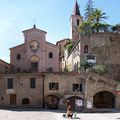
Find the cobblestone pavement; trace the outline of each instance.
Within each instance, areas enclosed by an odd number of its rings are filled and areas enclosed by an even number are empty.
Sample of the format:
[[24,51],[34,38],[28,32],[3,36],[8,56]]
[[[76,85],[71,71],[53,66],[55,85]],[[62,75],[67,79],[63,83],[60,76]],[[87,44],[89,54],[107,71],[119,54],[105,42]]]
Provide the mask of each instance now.
[[[62,117],[63,113],[64,112],[56,111],[49,111],[33,110],[4,110],[0,109],[0,120],[66,120],[69,118],[64,118]],[[77,113],[77,119],[73,119],[76,120],[120,120],[120,113]]]

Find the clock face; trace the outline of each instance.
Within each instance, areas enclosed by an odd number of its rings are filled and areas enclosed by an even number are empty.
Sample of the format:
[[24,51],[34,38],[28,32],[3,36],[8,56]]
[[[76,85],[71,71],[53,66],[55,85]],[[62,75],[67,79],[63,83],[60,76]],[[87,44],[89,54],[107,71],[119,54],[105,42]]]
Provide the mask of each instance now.
[[39,43],[37,41],[33,40],[32,42],[31,40],[30,47],[32,51],[37,51],[39,47]]

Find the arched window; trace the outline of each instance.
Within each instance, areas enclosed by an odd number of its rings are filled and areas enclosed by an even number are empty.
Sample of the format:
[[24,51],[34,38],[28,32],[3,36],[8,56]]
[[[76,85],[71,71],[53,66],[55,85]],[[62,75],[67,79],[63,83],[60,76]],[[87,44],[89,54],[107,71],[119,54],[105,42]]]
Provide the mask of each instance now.
[[29,99],[27,98],[23,98],[22,100],[22,104],[25,105],[29,105],[30,103]]
[[49,54],[49,58],[53,58],[53,53],[51,51]]
[[31,62],[31,68],[32,72],[38,72],[39,62],[39,57],[38,57],[34,55],[33,55],[30,60]]
[[20,60],[21,58],[21,54],[17,54],[17,60]]
[[88,45],[85,45],[84,48],[84,53],[88,53]]
[[77,19],[77,24],[79,27],[79,19]]

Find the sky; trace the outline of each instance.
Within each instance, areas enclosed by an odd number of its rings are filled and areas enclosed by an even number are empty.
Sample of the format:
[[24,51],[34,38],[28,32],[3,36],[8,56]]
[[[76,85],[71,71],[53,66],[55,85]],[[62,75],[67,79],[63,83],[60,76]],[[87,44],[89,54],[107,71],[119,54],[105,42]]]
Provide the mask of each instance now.
[[[43,30],[47,32],[47,38],[46,40],[54,44],[59,40],[70,37],[70,17],[73,11],[75,0],[0,0],[0,45],[1,43],[0,50],[0,58],[9,63],[10,61],[10,53],[9,48],[16,46],[23,43],[24,42],[24,38],[22,32],[24,30],[26,30],[33,27],[34,22],[35,23],[37,28]],[[120,0],[93,0],[93,4],[95,8],[98,8],[105,12],[108,17],[109,15],[109,19],[105,21],[112,25],[114,25],[118,23],[120,23]],[[80,11],[82,16],[84,16],[86,2],[89,0],[77,0],[80,7]]]

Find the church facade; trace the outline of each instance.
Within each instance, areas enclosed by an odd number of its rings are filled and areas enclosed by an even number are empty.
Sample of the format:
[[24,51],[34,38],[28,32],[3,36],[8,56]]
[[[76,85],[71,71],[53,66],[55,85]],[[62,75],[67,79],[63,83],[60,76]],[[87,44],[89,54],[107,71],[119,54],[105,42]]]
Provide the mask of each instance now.
[[37,29],[35,25],[34,24],[33,28],[23,31],[24,37],[24,43],[20,45],[10,48],[10,63],[15,66],[17,72],[58,72],[59,70],[59,50],[58,46],[55,45],[51,43],[46,41],[46,36],[47,32]]

